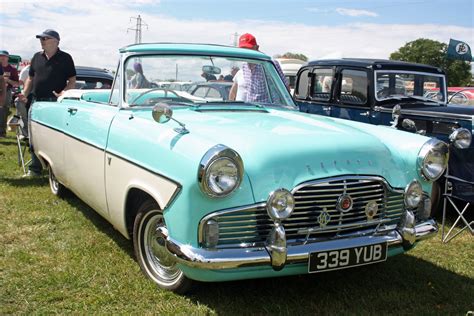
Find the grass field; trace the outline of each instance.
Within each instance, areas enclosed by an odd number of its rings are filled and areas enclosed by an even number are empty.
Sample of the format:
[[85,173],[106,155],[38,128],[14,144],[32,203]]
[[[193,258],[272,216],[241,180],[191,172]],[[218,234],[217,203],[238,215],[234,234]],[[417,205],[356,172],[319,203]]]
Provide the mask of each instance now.
[[8,138],[0,139],[0,242],[1,246],[0,271],[0,314],[61,314],[65,313],[128,314],[280,314],[288,315],[325,314],[449,314],[462,315],[474,310],[474,237],[465,232],[448,244],[441,244],[439,235],[423,243],[407,254],[391,258],[385,263],[324,274],[218,283],[202,283],[186,296],[180,296],[159,289],[142,275],[133,255],[132,244],[90,208],[73,195],[63,199],[56,198],[50,192],[46,176],[38,179],[21,179],[22,173],[16,162],[16,142],[11,132]]

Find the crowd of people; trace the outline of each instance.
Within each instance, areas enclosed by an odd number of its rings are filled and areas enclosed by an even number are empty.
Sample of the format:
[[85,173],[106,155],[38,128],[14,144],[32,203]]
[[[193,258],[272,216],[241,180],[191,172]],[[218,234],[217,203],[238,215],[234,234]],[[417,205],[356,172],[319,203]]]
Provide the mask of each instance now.
[[[76,72],[73,59],[70,55],[59,48],[60,38],[59,33],[49,28],[35,37],[39,39],[42,50],[32,56],[30,67],[25,67],[20,74],[16,68],[8,64],[9,53],[4,50],[0,51],[0,137],[5,137],[9,112],[12,99],[12,88],[21,86],[23,90],[18,95],[15,104],[17,108],[17,113],[28,113],[32,103],[36,101],[55,101],[66,91],[75,87],[76,77]],[[262,66],[249,63],[243,65],[241,69],[237,66],[232,67],[228,75],[217,78],[212,74],[203,72],[201,76],[207,81],[228,81],[233,83],[229,96],[230,100],[253,102],[267,102],[269,97],[266,88]],[[131,88],[149,88],[151,83],[145,77],[141,63],[134,63],[134,74],[130,81]],[[28,172],[25,177],[41,176],[42,166],[34,151],[30,141],[31,162],[28,167]],[[259,51],[259,46],[256,39],[252,34],[246,33],[239,38],[239,47]],[[289,89],[288,83],[279,64],[274,62],[278,74]]]

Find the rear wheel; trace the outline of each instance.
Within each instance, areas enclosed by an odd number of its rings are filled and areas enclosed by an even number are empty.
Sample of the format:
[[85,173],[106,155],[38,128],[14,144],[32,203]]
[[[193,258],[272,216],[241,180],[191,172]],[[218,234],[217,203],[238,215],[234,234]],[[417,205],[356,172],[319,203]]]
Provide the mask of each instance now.
[[173,256],[169,254],[165,248],[165,242],[157,233],[158,227],[166,227],[162,213],[157,204],[151,200],[147,200],[140,206],[134,223],[133,238],[135,254],[142,271],[160,287],[167,290],[182,294],[189,290],[193,282],[192,280],[188,279],[178,267]]
[[49,182],[50,188],[52,193],[57,196],[60,197],[64,197],[66,193],[67,189],[57,180],[51,167],[52,166],[48,166]]

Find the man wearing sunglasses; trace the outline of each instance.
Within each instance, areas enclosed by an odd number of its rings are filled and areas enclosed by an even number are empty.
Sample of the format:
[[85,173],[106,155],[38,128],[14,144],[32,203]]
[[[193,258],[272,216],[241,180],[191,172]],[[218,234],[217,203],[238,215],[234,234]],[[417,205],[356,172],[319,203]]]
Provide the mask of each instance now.
[[[67,53],[58,48],[60,38],[59,33],[51,29],[47,29],[42,33],[35,36],[40,40],[42,51],[38,52],[32,57],[28,77],[25,82],[23,94],[19,95],[20,102],[28,102],[28,98],[31,93],[33,101],[55,101],[67,90],[74,88],[76,80],[76,73],[74,63],[72,57]],[[27,176],[39,176],[42,168],[41,164],[31,148],[32,159]]]

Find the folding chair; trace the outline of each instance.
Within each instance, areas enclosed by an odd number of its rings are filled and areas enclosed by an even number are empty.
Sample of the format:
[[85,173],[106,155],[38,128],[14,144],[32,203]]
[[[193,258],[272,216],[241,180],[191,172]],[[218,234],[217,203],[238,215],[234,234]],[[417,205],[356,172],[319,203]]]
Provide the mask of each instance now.
[[[468,221],[468,215],[472,214],[474,207],[474,148],[460,149],[452,147],[450,153],[449,165],[445,177],[446,178],[443,209],[442,228],[442,242],[446,243],[467,229],[474,235],[474,220]],[[448,201],[456,214],[456,219],[452,226],[446,234],[444,230]],[[461,220],[461,229],[451,236],[454,228]]]
[[11,129],[16,131],[17,149],[18,149],[17,153],[18,165],[22,167],[24,174],[28,173],[26,169],[31,162],[31,160],[25,161],[25,156],[27,151],[29,147],[28,128],[27,119],[28,121],[27,111],[24,103],[17,100],[16,99],[15,104],[17,110],[17,114],[12,116],[8,122],[8,125]]

